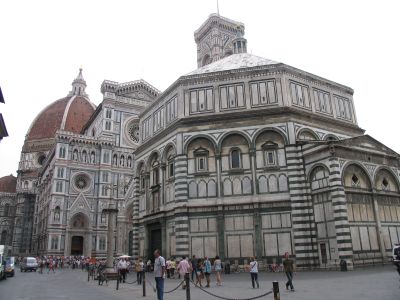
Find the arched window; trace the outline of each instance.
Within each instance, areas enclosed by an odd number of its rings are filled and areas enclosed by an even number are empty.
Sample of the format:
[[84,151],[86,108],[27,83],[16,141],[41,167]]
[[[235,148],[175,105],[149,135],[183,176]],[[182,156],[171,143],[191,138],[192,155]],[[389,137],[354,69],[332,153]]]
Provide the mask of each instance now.
[[24,184],[24,189],[28,189],[29,185],[28,181],[25,181]]
[[144,171],[142,170],[140,174],[140,190],[143,191],[145,190],[145,187],[146,179]]
[[54,221],[59,221],[60,219],[60,208],[58,205],[54,210]]
[[59,158],[65,158],[65,154],[66,152],[65,147],[60,147],[59,150]]
[[236,169],[241,168],[241,154],[239,149],[233,149],[230,154],[230,159],[231,167],[232,169]]
[[168,174],[168,178],[170,178],[174,177],[174,158],[171,154],[168,158],[168,165],[167,170]]
[[276,166],[277,164],[277,153],[278,145],[275,143],[268,141],[262,145],[264,160],[264,165],[265,167],[269,167]]
[[4,216],[9,216],[10,210],[10,206],[7,202],[7,204],[5,204],[4,209]]
[[159,183],[159,165],[158,161],[154,161],[152,165],[153,177],[153,185],[158,185]]
[[194,155],[196,159],[196,172],[206,172],[208,169],[208,161],[209,151],[206,149],[200,147],[194,151]]
[[3,230],[1,234],[0,244],[3,245],[5,245],[7,242],[7,231],[5,230]]

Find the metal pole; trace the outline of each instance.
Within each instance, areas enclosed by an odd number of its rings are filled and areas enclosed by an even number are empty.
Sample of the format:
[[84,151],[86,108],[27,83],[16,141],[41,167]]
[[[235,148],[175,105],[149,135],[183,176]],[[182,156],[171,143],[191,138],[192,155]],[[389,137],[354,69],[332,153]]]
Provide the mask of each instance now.
[[144,270],[142,273],[142,279],[143,293],[143,297],[146,297],[146,274],[145,276],[146,272]]
[[276,281],[273,281],[273,286],[274,300],[280,300],[279,285],[280,284]]
[[90,271],[88,269],[88,282],[90,279]]
[[190,294],[190,285],[189,274],[188,271],[185,275],[186,291],[186,300],[190,300],[191,299]]

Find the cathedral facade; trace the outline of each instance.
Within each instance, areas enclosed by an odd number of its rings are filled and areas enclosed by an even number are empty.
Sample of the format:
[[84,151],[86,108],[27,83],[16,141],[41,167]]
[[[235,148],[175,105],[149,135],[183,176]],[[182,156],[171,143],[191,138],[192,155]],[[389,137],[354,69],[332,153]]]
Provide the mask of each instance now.
[[[85,93],[86,84],[81,71],[74,81],[69,95],[46,108],[35,120],[28,133],[21,157],[15,198],[28,218],[20,218],[34,226],[20,225],[20,236],[31,236],[23,246],[15,235],[13,239],[15,252],[60,255],[105,256],[106,246],[107,216],[103,211],[111,203],[117,204],[118,212],[113,242],[115,254],[129,254],[135,257],[151,257],[154,249],[160,248],[165,257],[195,255],[199,257],[218,255],[227,261],[240,263],[254,255],[267,264],[279,262],[286,251],[294,258],[299,268],[336,267],[342,259],[350,265],[387,262],[392,246],[400,240],[399,155],[368,135],[358,126],[351,88],[281,63],[247,53],[247,41],[244,37],[244,24],[213,14],[195,32],[198,69],[180,77],[162,93],[142,79],[124,84],[105,80],[100,88],[104,99],[96,109]],[[41,121],[51,125],[44,130]]]

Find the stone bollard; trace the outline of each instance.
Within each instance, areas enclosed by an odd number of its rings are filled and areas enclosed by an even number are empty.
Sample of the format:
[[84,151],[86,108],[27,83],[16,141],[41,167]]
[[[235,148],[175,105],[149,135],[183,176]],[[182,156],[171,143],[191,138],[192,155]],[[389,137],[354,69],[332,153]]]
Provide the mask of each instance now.
[[190,281],[189,274],[188,271],[185,275],[186,291],[186,300],[190,300],[191,299],[190,292]]
[[280,300],[279,285],[280,284],[276,281],[273,281],[273,286],[274,300]]
[[144,270],[142,273],[142,281],[143,293],[143,297],[146,297],[146,274],[145,276],[146,272]]

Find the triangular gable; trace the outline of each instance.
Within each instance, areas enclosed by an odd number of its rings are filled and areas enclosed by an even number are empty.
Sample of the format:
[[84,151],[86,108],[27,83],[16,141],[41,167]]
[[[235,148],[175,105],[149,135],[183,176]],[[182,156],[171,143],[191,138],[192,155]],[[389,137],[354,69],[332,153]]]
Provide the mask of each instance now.
[[71,210],[83,210],[90,211],[91,209],[90,205],[89,204],[86,199],[82,193],[80,193],[71,206]]
[[382,152],[386,152],[387,154],[395,156],[399,156],[399,154],[390,148],[380,142],[369,135],[361,135],[363,136],[359,136],[342,140],[333,142],[336,144],[341,145],[351,146],[368,149],[369,150],[373,150]]

